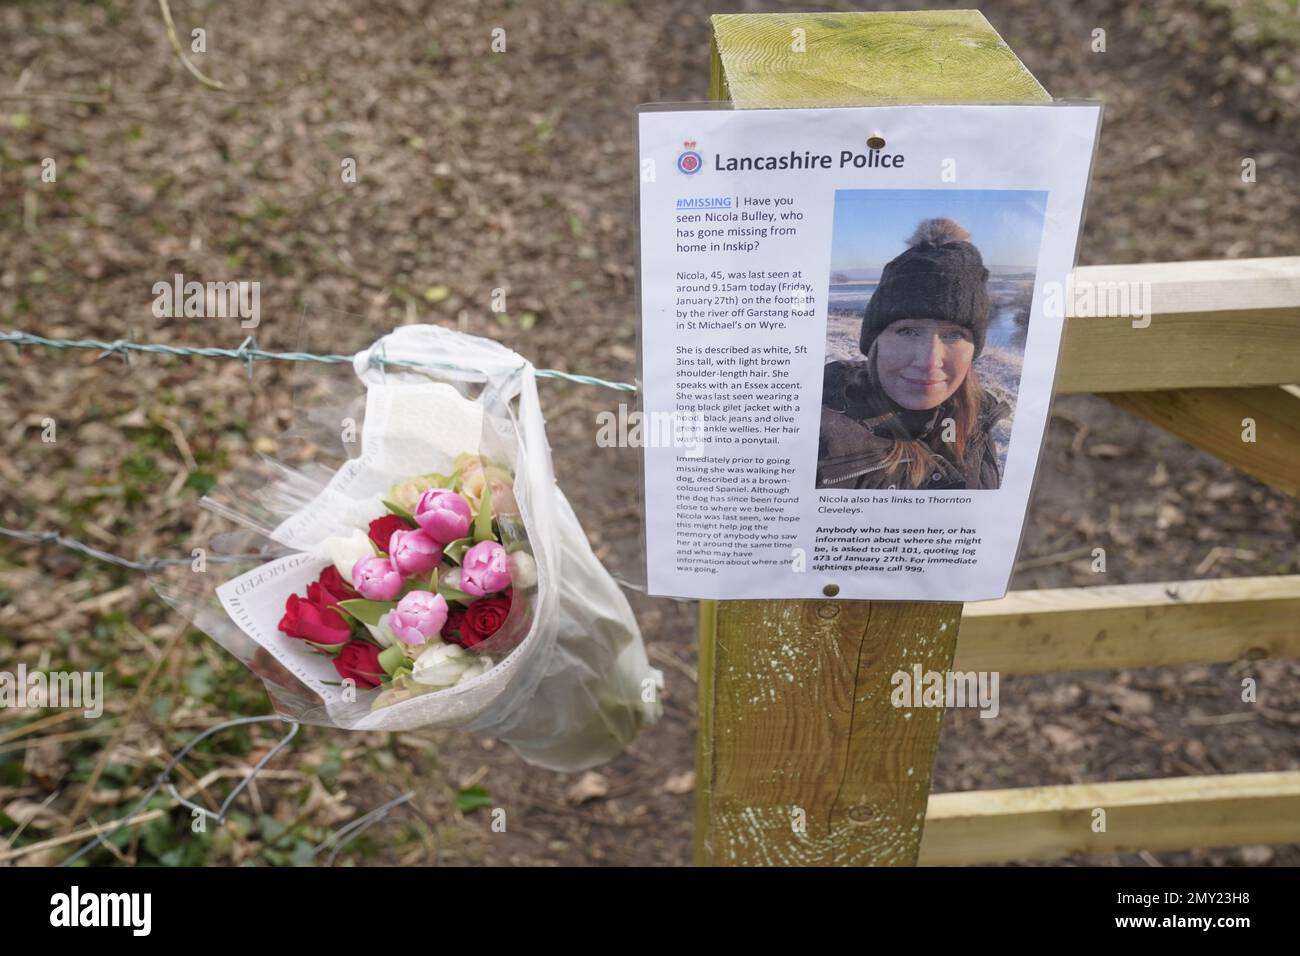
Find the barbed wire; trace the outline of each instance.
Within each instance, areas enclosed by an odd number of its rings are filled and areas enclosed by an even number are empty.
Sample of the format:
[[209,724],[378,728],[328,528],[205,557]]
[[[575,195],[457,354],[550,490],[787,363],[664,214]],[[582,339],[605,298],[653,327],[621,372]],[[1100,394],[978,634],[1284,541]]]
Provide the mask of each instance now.
[[[163,568],[193,564],[195,558],[162,558],[130,559],[94,547],[52,531],[34,532],[0,526],[0,537],[6,537],[29,543],[55,544],[101,561],[137,571],[154,572]],[[270,553],[250,553],[246,554],[204,556],[205,563],[222,564],[266,560],[277,556]],[[630,580],[612,571],[611,575],[621,587],[644,594],[648,593],[645,586]],[[678,603],[691,603],[696,599],[671,597],[665,599]]]
[[[362,833],[381,820],[385,819],[392,810],[409,803],[415,796],[412,790],[371,810],[335,831],[312,850],[313,858],[328,847],[332,847],[332,851],[325,864],[326,868],[332,866],[342,850]],[[416,816],[423,819],[422,815],[416,812]]]
[[161,788],[168,787],[176,805],[196,806],[178,795],[171,780],[171,772],[189,752],[207,737],[230,727],[276,720],[284,720],[291,724],[289,731],[258,763],[244,779],[233,790],[216,815],[202,808],[194,807],[199,811],[221,822],[234,798],[251,783],[258,771],[296,735],[300,725],[277,714],[235,718],[210,727],[190,741],[171,757],[164,769],[158,774],[153,783],[140,797],[130,811],[121,817],[115,826],[98,832],[77,851],[61,861],[60,866],[69,866],[96,847],[105,844],[108,839],[126,826],[128,822],[138,815]]
[[[132,340],[111,340],[52,338],[18,330],[0,332],[0,342],[18,346],[37,346],[61,350],[83,349],[100,351],[99,359],[116,354],[127,360],[132,353],[158,354],[185,357],[218,358],[239,361],[245,364],[251,377],[253,364],[258,361],[301,362],[323,364],[353,364],[353,356],[338,354],[321,354],[297,351],[270,351],[259,348],[253,336],[247,337],[238,348],[201,347],[139,342]],[[535,376],[606,388],[621,392],[637,392],[637,386],[630,383],[610,381],[593,376],[544,368],[534,370]],[[382,366],[420,370],[467,371],[464,367],[448,363],[413,362],[376,356],[373,361]]]
[[[52,531],[34,532],[0,526],[0,536],[30,543],[55,544],[107,563],[138,571],[151,572],[167,567],[186,565],[191,565],[197,558],[162,558],[130,559],[92,546]],[[275,556],[267,553],[202,556],[205,563],[223,564],[266,559]]]
[[[114,823],[98,831],[77,850],[59,863],[60,867],[70,866],[97,847],[106,846],[109,839],[132,822],[160,790],[165,789],[174,802],[172,809],[182,806],[221,825],[238,795],[252,783],[259,773],[298,734],[301,724],[279,713],[230,719],[208,728],[190,740],[173,755],[150,787],[143,792],[132,808]],[[290,725],[284,736],[273,745],[232,789],[215,813],[181,796],[171,776],[172,772],[189,753],[203,740],[232,727],[275,721]],[[334,848],[325,865],[331,866],[343,848],[363,832],[387,817],[392,810],[414,799],[414,791],[409,791],[359,816],[335,831],[311,850],[314,858],[326,847]]]

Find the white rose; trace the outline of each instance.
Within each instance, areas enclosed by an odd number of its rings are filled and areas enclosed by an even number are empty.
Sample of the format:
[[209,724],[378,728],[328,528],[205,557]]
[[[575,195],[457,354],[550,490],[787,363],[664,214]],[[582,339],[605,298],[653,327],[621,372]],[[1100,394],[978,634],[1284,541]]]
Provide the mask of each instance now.
[[349,537],[333,536],[326,539],[321,546],[325,554],[334,564],[345,583],[351,584],[353,566],[359,560],[373,556],[374,552],[368,535],[359,529],[354,529]]
[[534,557],[526,551],[516,551],[509,554],[512,582],[513,586],[522,590],[533,587],[537,581],[537,566]]
[[412,679],[425,686],[438,687],[448,687],[454,685],[472,662],[460,646],[452,643],[439,642],[425,649],[415,661],[412,670]]

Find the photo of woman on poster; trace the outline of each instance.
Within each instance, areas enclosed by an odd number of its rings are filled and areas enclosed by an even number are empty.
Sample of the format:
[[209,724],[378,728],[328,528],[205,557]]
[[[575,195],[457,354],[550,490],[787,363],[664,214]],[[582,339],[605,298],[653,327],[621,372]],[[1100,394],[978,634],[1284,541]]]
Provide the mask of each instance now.
[[1012,414],[1012,405],[983,388],[974,364],[984,348],[992,311],[988,286],[989,272],[967,229],[948,217],[923,219],[908,240],[906,249],[882,267],[878,283],[862,314],[858,345],[863,359],[830,361],[825,368],[817,487],[843,489],[997,489],[1001,481],[998,450],[992,437],[995,426]]

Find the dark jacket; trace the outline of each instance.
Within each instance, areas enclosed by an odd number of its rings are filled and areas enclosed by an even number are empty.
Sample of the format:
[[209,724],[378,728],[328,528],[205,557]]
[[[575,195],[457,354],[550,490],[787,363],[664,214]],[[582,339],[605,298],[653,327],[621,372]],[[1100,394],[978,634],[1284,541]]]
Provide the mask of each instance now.
[[953,414],[951,399],[932,410],[917,412],[905,410],[884,398],[888,410],[880,411],[882,394],[871,384],[865,362],[838,362],[827,365],[817,473],[817,488],[860,489],[881,489],[899,487],[884,471],[884,460],[898,439],[920,441],[931,450],[935,463],[928,480],[917,489],[997,489],[1001,478],[991,431],[998,421],[1010,415],[1011,407],[988,392],[984,392],[977,425],[969,439],[963,461],[958,461],[953,447],[943,440],[944,420]]

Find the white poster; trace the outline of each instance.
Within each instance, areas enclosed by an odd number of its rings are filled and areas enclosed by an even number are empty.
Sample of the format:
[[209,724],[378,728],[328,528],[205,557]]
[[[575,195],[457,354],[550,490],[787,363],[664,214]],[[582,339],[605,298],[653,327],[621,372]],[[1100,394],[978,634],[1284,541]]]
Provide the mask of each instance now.
[[1101,106],[1089,103],[1034,106],[932,106],[782,110],[677,110],[640,113],[643,427],[648,592],[695,598],[815,598],[969,601],[1001,597],[1007,591],[1044,435]]

